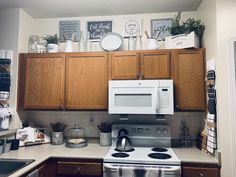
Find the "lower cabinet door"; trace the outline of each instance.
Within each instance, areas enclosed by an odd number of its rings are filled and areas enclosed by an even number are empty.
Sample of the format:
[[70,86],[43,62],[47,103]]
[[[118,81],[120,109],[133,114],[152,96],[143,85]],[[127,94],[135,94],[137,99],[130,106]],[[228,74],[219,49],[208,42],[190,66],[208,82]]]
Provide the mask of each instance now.
[[183,167],[182,175],[183,173],[182,177],[220,177],[219,173],[219,169],[217,168],[211,168],[195,167]]
[[72,162],[58,161],[57,164],[57,176],[76,176],[83,177],[81,176],[87,177],[85,176],[93,177],[91,176],[97,177],[102,176],[102,163],[94,162]]

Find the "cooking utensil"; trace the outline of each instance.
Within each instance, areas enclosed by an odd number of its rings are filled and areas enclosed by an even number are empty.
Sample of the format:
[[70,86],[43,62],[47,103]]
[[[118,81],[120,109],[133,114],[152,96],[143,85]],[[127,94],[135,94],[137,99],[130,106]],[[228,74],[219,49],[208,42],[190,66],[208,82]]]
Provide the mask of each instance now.
[[107,51],[114,51],[120,49],[123,44],[123,38],[117,33],[115,33],[111,32],[113,33],[108,33],[106,34],[101,38],[99,43],[101,48]]
[[[131,141],[126,135],[127,135],[127,131],[124,129],[120,129],[118,135],[118,139],[116,145],[116,149],[120,151],[129,151],[133,149]],[[124,133],[124,135],[123,136],[120,134]]]

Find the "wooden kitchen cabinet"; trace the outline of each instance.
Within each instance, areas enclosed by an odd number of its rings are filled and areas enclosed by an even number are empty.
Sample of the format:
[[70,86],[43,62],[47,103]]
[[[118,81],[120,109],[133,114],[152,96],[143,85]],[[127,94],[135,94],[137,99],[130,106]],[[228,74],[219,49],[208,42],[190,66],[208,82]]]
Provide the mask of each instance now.
[[124,52],[113,52],[109,54],[111,61],[111,73],[112,79],[137,79],[137,77],[139,77],[140,68],[139,67],[139,53],[137,52],[131,51],[128,51]]
[[204,163],[197,164],[189,163],[185,163],[183,164],[182,165],[182,177],[220,177],[220,166],[217,165],[219,164],[202,164]]
[[179,110],[205,110],[206,106],[205,93],[205,51],[204,49],[183,49],[179,50],[172,50],[172,59],[171,64],[172,72],[171,74],[174,81],[175,99],[176,108]]
[[91,160],[82,159],[80,160],[71,160],[73,159],[61,160],[59,159],[57,162],[57,167],[56,174],[57,172],[57,177],[76,176],[83,177],[101,177],[103,176],[102,165],[102,161],[100,160],[95,159]]
[[171,64],[170,66],[171,59],[169,50],[156,50],[152,51],[141,51],[140,54],[140,66],[141,74],[143,74],[143,78],[146,79],[170,79],[171,77]]
[[106,52],[83,52],[85,53],[45,54],[20,54],[18,93],[18,109],[38,109],[43,110],[47,109],[54,110],[101,110],[107,109],[108,81],[108,58]]
[[18,105],[20,105],[25,109],[62,109],[64,102],[64,94],[65,58],[65,54],[29,54],[20,56],[19,79],[19,88],[18,93],[19,97],[18,101]]
[[114,52],[110,53],[111,67],[111,75],[112,79],[140,79],[138,78],[145,79],[168,79],[171,77],[170,60],[170,51],[168,50],[147,50],[143,51],[132,51],[118,52]]
[[107,109],[108,81],[108,60],[106,52],[95,52],[93,53],[74,53],[66,55],[66,88],[65,86],[66,100],[65,106],[67,110],[89,109]]
[[29,175],[38,174],[38,177],[56,177],[56,164],[54,160],[53,159],[49,159],[35,167],[19,177],[28,177]]

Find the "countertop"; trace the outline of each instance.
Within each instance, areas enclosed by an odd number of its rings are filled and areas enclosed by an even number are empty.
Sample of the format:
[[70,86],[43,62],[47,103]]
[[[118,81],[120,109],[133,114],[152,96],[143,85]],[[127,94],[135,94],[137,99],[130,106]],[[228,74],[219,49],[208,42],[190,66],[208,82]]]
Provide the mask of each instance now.
[[109,145],[108,147],[104,147],[99,145],[98,141],[94,140],[93,141],[89,141],[88,145],[86,147],[80,148],[69,148],[65,147],[65,144],[61,145],[56,145],[46,144],[34,146],[24,147],[20,147],[19,150],[13,151],[8,152],[10,153],[5,153],[0,155],[0,158],[4,158],[23,159],[35,159],[35,161],[23,168],[17,171],[8,177],[18,177],[44,161],[51,157],[66,158],[79,158],[98,159],[102,159],[105,155],[109,148]]
[[199,149],[195,147],[191,147],[189,148],[173,148],[174,151],[178,157],[181,161],[181,163],[201,163],[214,164],[218,164],[218,160],[212,156],[206,153],[199,150]]
[[[35,146],[25,147],[21,147],[16,151],[11,151],[7,153],[0,155],[0,158],[26,159],[35,159],[34,162],[21,169],[9,176],[10,177],[17,177],[23,174],[44,161],[51,157],[66,158],[77,158],[98,159],[102,159],[105,155],[109,148],[110,147],[104,147],[99,145],[98,140],[90,140],[87,147],[79,148],[66,148],[64,144],[62,145],[56,145],[46,144]],[[174,151],[181,161],[181,162],[202,163],[218,164],[217,159],[201,151],[196,148],[173,148]]]

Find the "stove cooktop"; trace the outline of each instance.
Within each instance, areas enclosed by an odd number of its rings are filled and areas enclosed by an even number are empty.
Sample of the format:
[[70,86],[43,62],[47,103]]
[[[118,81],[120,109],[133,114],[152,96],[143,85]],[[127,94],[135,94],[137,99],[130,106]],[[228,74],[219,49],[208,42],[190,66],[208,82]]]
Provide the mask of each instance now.
[[[144,147],[134,147],[135,150],[131,152],[118,152],[116,151],[114,146],[111,146],[104,159],[104,162],[117,163],[124,163],[141,164],[170,165],[180,165],[180,161],[174,152],[171,148],[164,148]],[[118,154],[123,154],[120,156],[116,154]]]

